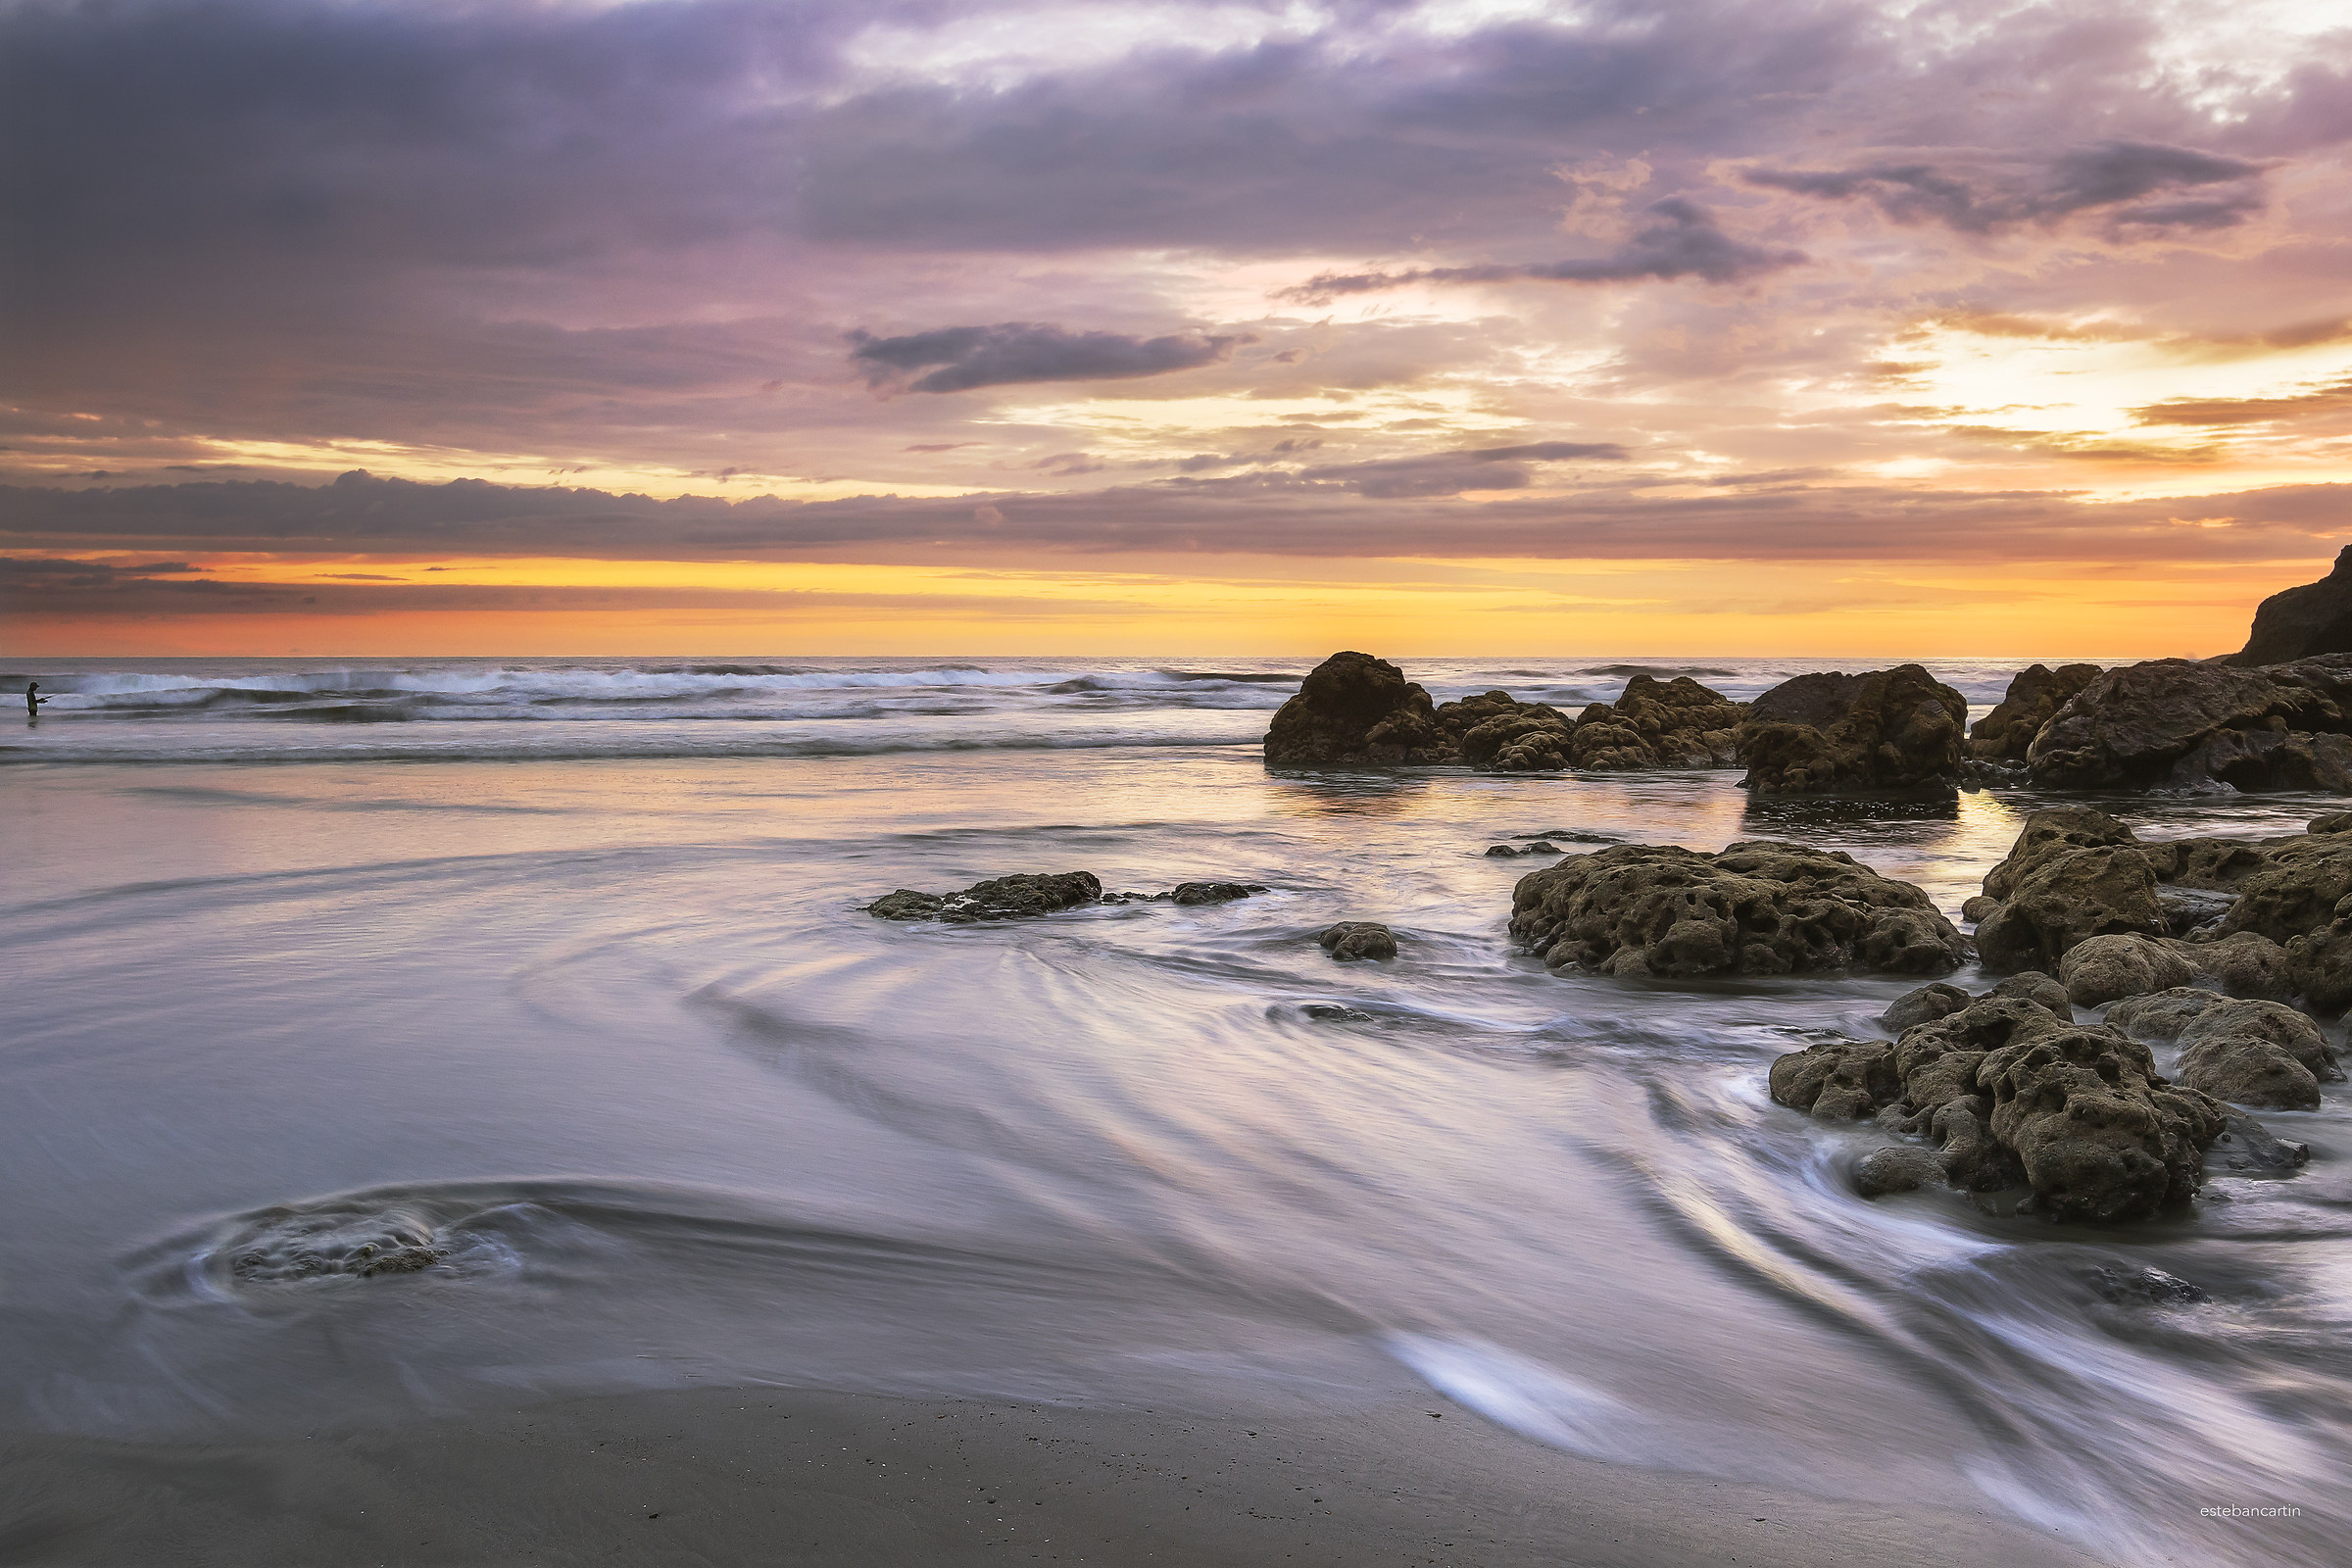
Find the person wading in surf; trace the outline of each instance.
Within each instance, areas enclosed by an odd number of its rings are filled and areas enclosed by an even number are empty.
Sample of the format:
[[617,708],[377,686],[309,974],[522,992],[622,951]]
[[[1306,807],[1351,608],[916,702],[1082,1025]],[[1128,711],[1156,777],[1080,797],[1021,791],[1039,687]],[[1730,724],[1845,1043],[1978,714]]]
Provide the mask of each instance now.
[[28,682],[25,693],[28,718],[38,718],[38,708],[52,699],[37,696],[38,686],[37,682]]

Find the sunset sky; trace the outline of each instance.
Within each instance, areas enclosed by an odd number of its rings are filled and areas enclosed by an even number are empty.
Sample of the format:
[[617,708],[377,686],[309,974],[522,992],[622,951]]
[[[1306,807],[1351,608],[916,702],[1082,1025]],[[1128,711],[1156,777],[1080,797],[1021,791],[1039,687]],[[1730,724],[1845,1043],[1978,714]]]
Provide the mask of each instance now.
[[2263,595],[2323,574],[2352,522],[2352,15],[2339,3],[1650,3],[1014,4],[798,0],[0,0],[0,651],[19,655],[1227,652],[2149,655],[2233,650]]

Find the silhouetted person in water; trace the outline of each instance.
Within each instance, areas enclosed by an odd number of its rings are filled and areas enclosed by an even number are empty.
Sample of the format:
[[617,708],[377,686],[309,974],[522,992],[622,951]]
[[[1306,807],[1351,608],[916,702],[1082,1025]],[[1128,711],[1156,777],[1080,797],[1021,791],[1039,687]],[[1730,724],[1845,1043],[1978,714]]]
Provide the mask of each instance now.
[[38,718],[38,708],[52,699],[37,696],[38,687],[37,682],[28,682],[25,693],[28,718]]

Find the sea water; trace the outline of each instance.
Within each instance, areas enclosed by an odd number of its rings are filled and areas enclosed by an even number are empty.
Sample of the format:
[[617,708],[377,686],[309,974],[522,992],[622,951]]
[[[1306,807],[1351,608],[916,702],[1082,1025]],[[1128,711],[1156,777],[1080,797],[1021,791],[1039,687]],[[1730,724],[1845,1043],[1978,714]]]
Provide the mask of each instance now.
[[[1883,1134],[1809,1120],[1769,1102],[1770,1061],[1818,1038],[1862,1034],[1909,981],[1853,977],[1672,984],[1548,973],[1506,938],[1512,884],[1552,857],[1489,858],[1490,845],[1799,841],[1843,849],[1957,911],[2043,796],[2003,790],[1932,805],[1749,802],[1731,771],[1511,777],[1453,769],[1268,772],[1256,744],[1304,662],[718,660],[15,662],[56,703],[0,734],[0,1428],[206,1441],[574,1393],[745,1382],[1223,1408],[1329,1406],[1431,1388],[1538,1441],[1614,1462],[1762,1481],[1868,1502],[1999,1508],[2118,1561],[2337,1562],[2352,1460],[2352,1272],[2345,1089],[2265,1122],[2313,1151],[2293,1176],[2217,1175],[2183,1213],[2131,1227],[2057,1226],[1939,1190],[1865,1201],[1846,1171]],[[1271,891],[1225,906],[1104,905],[1030,921],[950,927],[874,920],[861,906],[884,892],[1063,869],[1143,893],[1198,878],[1264,883]],[[1747,697],[1819,661],[1408,661],[1439,699],[1498,686],[1574,710],[1646,668]],[[2288,832],[2340,801],[2222,794],[2101,801],[2146,835]],[[1384,920],[1402,948],[1395,963],[1334,963],[1313,937],[1336,919]],[[1983,711],[2018,662],[1934,665]]]

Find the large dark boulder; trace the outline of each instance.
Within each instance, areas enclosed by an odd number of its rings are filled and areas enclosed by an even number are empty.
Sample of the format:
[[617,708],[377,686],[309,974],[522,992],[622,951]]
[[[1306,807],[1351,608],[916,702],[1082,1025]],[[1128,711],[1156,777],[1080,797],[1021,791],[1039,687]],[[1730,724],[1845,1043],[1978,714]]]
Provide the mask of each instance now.
[[1424,764],[1454,760],[1457,747],[1440,723],[1426,689],[1407,680],[1396,665],[1360,652],[1335,653],[1306,676],[1299,691],[1277,710],[1264,743],[1264,759],[1269,766],[1312,766],[1357,764]]
[[1920,889],[1880,875],[1841,853],[1772,841],[1750,841],[1709,855],[1670,846],[1622,846],[1572,858],[1521,879],[1514,892],[1511,934],[1554,968],[1573,966],[1623,976],[1762,975],[1850,970],[1921,974],[1946,974],[1966,959],[1967,944]]
[[2156,661],[2110,670],[2090,681],[2040,730],[2026,754],[2032,780],[2048,787],[2108,789],[2231,787],[2241,790],[2318,790],[2352,793],[2352,655],[2332,657],[2256,668],[2179,660]]
[[2284,590],[2264,600],[2256,611],[2245,649],[2225,661],[2236,665],[2257,667],[2324,655],[2352,653],[2352,545],[2341,549],[2328,575],[2316,582]]
[[2037,662],[2013,677],[2003,700],[1970,729],[1969,749],[1975,758],[1990,761],[2024,762],[2032,742],[2043,727],[2070,700],[2102,671],[2099,665],[2084,663],[2065,664],[2055,671]]
[[1855,676],[1836,672],[1795,677],[1755,700],[1737,733],[1737,756],[1750,769],[1741,784],[1757,795],[1797,795],[1952,792],[1960,778],[1966,700],[1916,663]]

